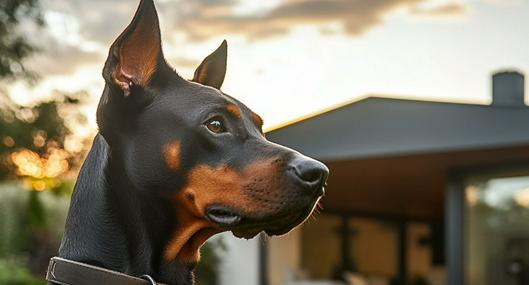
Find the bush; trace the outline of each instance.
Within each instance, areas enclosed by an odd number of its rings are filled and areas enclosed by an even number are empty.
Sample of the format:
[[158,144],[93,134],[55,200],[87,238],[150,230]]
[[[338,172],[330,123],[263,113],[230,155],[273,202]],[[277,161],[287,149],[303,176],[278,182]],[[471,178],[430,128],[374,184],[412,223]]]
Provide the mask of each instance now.
[[[20,184],[12,183],[0,184],[0,284],[45,284],[41,282],[35,283],[43,277],[50,257],[56,254],[62,236],[69,200],[67,196],[55,194],[49,191],[44,192],[26,191]],[[33,277],[38,275],[40,279]]]
[[35,278],[28,268],[23,260],[10,258],[11,259],[0,259],[0,284],[7,285],[43,285],[47,283],[41,278]]
[[218,284],[219,272],[219,267],[221,260],[221,255],[228,249],[223,241],[222,237],[217,237],[205,243],[201,250],[201,259],[195,271],[196,283],[198,285],[214,285]]

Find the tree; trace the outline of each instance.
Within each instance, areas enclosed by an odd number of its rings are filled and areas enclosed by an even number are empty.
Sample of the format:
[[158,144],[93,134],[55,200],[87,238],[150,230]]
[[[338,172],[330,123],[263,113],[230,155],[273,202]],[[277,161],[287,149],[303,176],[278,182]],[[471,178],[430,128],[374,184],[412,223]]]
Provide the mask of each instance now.
[[[59,112],[66,106],[79,104],[79,94],[68,95],[58,94],[54,100],[39,103],[29,107],[19,106],[13,102],[4,90],[0,88],[0,180],[16,176],[30,177],[40,179],[32,187],[37,190],[44,190],[48,178],[54,178],[68,170],[69,163],[72,155],[64,151],[64,144],[67,137],[71,132],[67,127],[64,119]],[[36,74],[24,66],[29,57],[40,50],[26,37],[30,25],[40,28],[45,25],[39,0],[1,0],[0,5],[0,85],[16,80],[36,80]]]
[[63,174],[70,169],[75,154],[65,150],[65,142],[71,131],[66,125],[65,119],[60,114],[61,109],[77,105],[84,93],[75,94],[56,94],[55,99],[51,101],[41,102],[31,107],[17,106],[8,97],[4,98],[5,103],[0,109],[0,180],[5,178],[19,176],[38,179],[32,187],[36,190],[45,190],[47,181],[56,184],[55,181],[48,181]]
[[35,52],[38,50],[36,46],[28,41],[24,35],[24,31],[19,23],[26,22],[40,26],[44,25],[44,21],[42,15],[41,8],[39,4],[39,0],[2,0],[0,3],[0,79],[16,79],[22,77],[29,78],[34,77],[34,74],[27,70],[24,65],[24,61]]
[[[84,149],[79,152],[70,151],[65,146],[72,133],[70,127],[72,121],[78,121],[80,116],[77,106],[82,100],[85,93],[67,94],[56,92],[53,100],[36,102],[29,106],[21,106],[12,101],[6,90],[5,85],[17,80],[36,82],[38,76],[26,67],[26,61],[40,49],[26,37],[34,26],[39,30],[44,24],[39,0],[0,0],[0,183],[0,257],[0,284],[44,284],[43,280],[33,278],[32,274],[42,276],[48,261],[57,251],[60,230],[54,230],[54,226],[62,227],[69,199],[67,195],[53,195],[60,193],[70,193],[73,188],[73,180],[65,174],[79,163]],[[54,190],[50,193],[40,193],[47,189]],[[34,191],[21,191],[22,187]]]

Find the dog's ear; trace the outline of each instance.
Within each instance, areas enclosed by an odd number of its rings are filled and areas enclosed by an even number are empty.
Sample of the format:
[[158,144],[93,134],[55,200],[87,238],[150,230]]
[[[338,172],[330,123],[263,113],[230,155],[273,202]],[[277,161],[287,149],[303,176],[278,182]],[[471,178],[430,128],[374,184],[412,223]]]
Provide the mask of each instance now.
[[131,119],[152,101],[153,95],[152,88],[161,76],[155,76],[156,73],[161,74],[169,67],[165,61],[162,51],[158,16],[154,5],[153,0],[141,0],[137,10],[132,21],[113,43],[111,47],[103,70],[103,74],[106,84],[97,109],[97,121],[100,133],[108,140],[113,140],[114,134],[118,131],[122,131],[125,126],[131,125]]
[[227,58],[227,43],[225,39],[221,44],[215,51],[205,58],[195,71],[193,81],[198,83],[220,89],[224,80],[226,72]]
[[108,84],[117,86],[123,93],[125,97],[130,95],[133,86],[138,86],[144,88],[148,86],[151,80],[153,75],[162,65],[166,64],[162,54],[160,30],[158,16],[154,5],[153,0],[141,0],[141,1],[132,21],[111,46],[107,60],[103,71],[103,75]]

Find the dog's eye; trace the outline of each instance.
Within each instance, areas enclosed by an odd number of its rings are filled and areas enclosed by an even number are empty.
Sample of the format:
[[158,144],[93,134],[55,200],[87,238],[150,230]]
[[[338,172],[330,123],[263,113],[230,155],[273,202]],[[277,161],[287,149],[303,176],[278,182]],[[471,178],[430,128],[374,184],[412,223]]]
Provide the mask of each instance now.
[[216,133],[222,133],[226,132],[226,130],[223,123],[221,119],[217,117],[216,117],[209,120],[205,123],[206,126],[211,132]]

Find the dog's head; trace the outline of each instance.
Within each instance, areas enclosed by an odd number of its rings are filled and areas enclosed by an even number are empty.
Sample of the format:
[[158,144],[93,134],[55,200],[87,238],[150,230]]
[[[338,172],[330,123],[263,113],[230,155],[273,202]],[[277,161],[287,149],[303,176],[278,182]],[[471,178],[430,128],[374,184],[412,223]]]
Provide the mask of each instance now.
[[157,15],[152,0],[142,0],[132,22],[112,45],[103,72],[106,84],[98,109],[98,122],[101,133],[109,143],[113,153],[120,156],[124,174],[141,197],[160,197],[172,202],[173,207],[170,214],[176,219],[174,234],[168,241],[164,255],[167,259],[184,258],[194,260],[198,258],[196,251],[209,236],[220,231],[229,230],[239,237],[250,238],[263,230],[270,235],[285,234],[309,216],[323,194],[328,172],[326,166],[293,150],[267,141],[262,130],[262,119],[242,103],[219,90],[224,80],[226,70],[227,46],[225,41],[199,65],[191,81],[183,79],[169,67],[163,56]]

